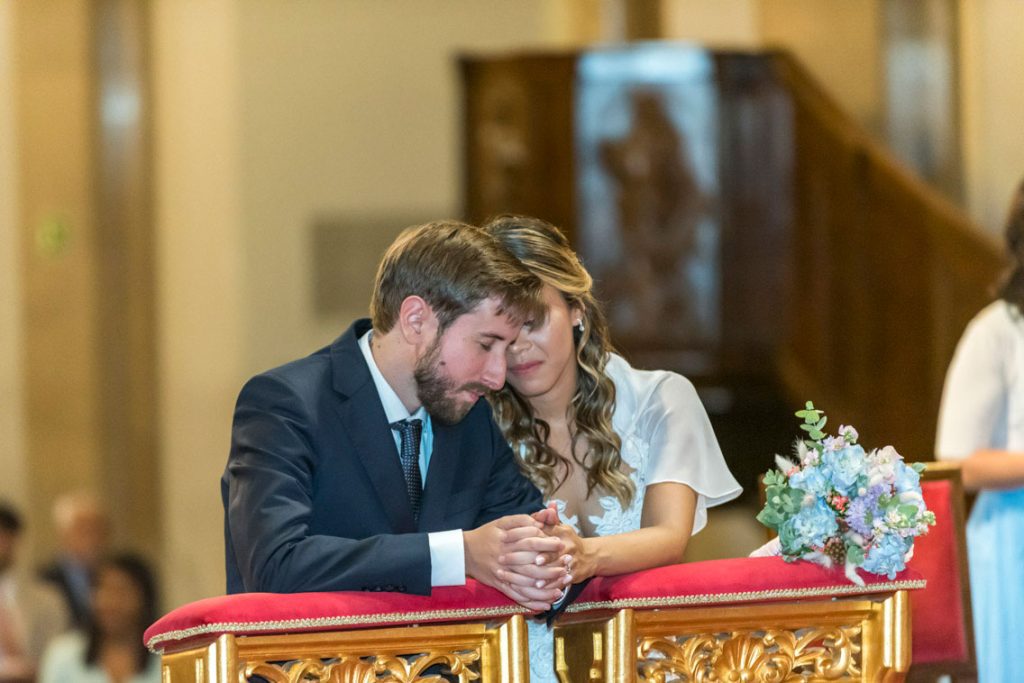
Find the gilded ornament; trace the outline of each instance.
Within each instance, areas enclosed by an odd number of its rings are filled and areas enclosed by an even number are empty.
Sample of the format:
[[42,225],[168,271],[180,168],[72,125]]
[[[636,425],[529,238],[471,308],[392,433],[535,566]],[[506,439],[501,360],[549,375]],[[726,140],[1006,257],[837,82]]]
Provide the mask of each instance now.
[[445,679],[427,670],[440,666],[444,667],[462,683],[480,679],[479,673],[470,666],[481,658],[478,651],[444,653],[434,652],[407,656],[381,655],[369,657],[342,657],[338,659],[325,660],[317,658],[284,662],[250,662],[244,668],[240,683],[245,683],[254,676],[259,676],[271,683],[444,683]]
[[804,628],[798,631],[778,630],[738,631],[727,633],[707,633],[677,638],[649,637],[641,639],[638,649],[638,667],[641,681],[648,683],[663,683],[668,680],[698,683],[726,682],[777,683],[859,679],[860,673],[856,656],[861,651],[856,641],[860,633],[860,626]]

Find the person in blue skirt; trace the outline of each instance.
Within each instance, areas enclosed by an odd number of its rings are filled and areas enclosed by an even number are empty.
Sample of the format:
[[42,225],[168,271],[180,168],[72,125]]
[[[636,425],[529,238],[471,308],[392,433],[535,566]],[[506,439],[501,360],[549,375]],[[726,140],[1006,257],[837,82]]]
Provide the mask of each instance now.
[[979,312],[966,328],[947,373],[939,415],[936,449],[939,459],[961,460],[964,487],[980,492],[967,525],[968,550],[979,680],[983,683],[1024,681],[1024,657],[1020,653],[1019,637],[1024,630],[1024,182],[1014,195],[1004,236],[1013,267],[998,290],[998,299]]

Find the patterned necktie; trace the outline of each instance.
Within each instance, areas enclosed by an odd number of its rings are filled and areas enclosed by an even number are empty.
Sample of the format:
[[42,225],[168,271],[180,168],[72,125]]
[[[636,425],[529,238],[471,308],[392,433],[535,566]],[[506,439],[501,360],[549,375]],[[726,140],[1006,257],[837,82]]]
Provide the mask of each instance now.
[[398,421],[390,425],[392,429],[398,431],[401,437],[400,458],[406,485],[406,489],[413,512],[414,517],[417,521],[420,510],[422,487],[419,460],[420,442],[422,427],[422,421],[418,419],[407,419]]

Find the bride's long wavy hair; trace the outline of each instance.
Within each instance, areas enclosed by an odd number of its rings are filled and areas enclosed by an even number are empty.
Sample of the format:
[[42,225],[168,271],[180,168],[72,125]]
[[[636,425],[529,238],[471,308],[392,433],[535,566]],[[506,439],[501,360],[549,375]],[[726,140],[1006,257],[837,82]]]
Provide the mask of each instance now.
[[[615,386],[604,370],[612,349],[604,315],[592,293],[592,279],[562,233],[554,226],[540,219],[505,214],[494,219],[484,227],[544,283],[559,291],[570,308],[580,311],[583,323],[582,333],[574,327],[577,369],[576,389],[569,405],[567,417],[570,426],[572,462],[548,445],[550,426],[543,420],[535,417],[528,402],[508,384],[490,397],[496,421],[511,444],[522,456],[520,464],[525,474],[549,497],[569,476],[574,462],[586,471],[588,496],[595,490],[601,490],[616,497],[627,508],[636,492],[633,482],[621,469],[621,439],[611,427],[615,401]],[[577,445],[582,436],[587,444],[586,452],[578,456]]]

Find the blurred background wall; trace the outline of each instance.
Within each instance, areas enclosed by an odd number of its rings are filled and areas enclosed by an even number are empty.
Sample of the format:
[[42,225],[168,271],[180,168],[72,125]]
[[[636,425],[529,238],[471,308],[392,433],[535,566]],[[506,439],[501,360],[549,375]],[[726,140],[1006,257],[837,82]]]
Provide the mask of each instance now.
[[[365,309],[375,262],[384,247],[405,224],[461,213],[462,183],[458,55],[519,50],[563,50],[642,37],[688,40],[741,51],[779,47],[792,51],[848,112],[883,140],[888,132],[887,16],[883,0],[670,0],[630,3],[607,0],[304,0],[154,0],[148,4],[71,0],[11,0],[0,4],[0,174],[0,493],[29,511],[33,557],[40,560],[53,550],[48,509],[55,494],[80,487],[98,489],[113,507],[118,543],[140,547],[161,564],[168,606],[223,592],[222,519],[218,482],[228,451],[232,405],[243,380],[254,373],[326,345]],[[945,4],[953,23],[951,109],[961,182],[954,198],[986,229],[997,232],[1012,188],[1024,169],[1024,41],[1024,4],[1016,0],[962,0]],[[140,142],[117,147],[142,165],[120,164],[119,186],[141,201],[135,213],[107,222],[108,208],[125,204],[105,194],[105,144],[130,130]],[[101,64],[104,44],[135,45],[133,77]],[[120,381],[126,392],[110,396],[113,369],[127,352],[138,361]],[[101,116],[109,84],[128,83],[111,101],[116,122]],[[150,294],[110,304],[110,286]],[[141,433],[134,440],[109,434],[122,423]],[[143,266],[126,281],[118,257]],[[128,251],[95,246],[104,235]],[[128,339],[126,352],[110,348],[110,339]],[[144,405],[142,412],[123,414],[122,403]]]

